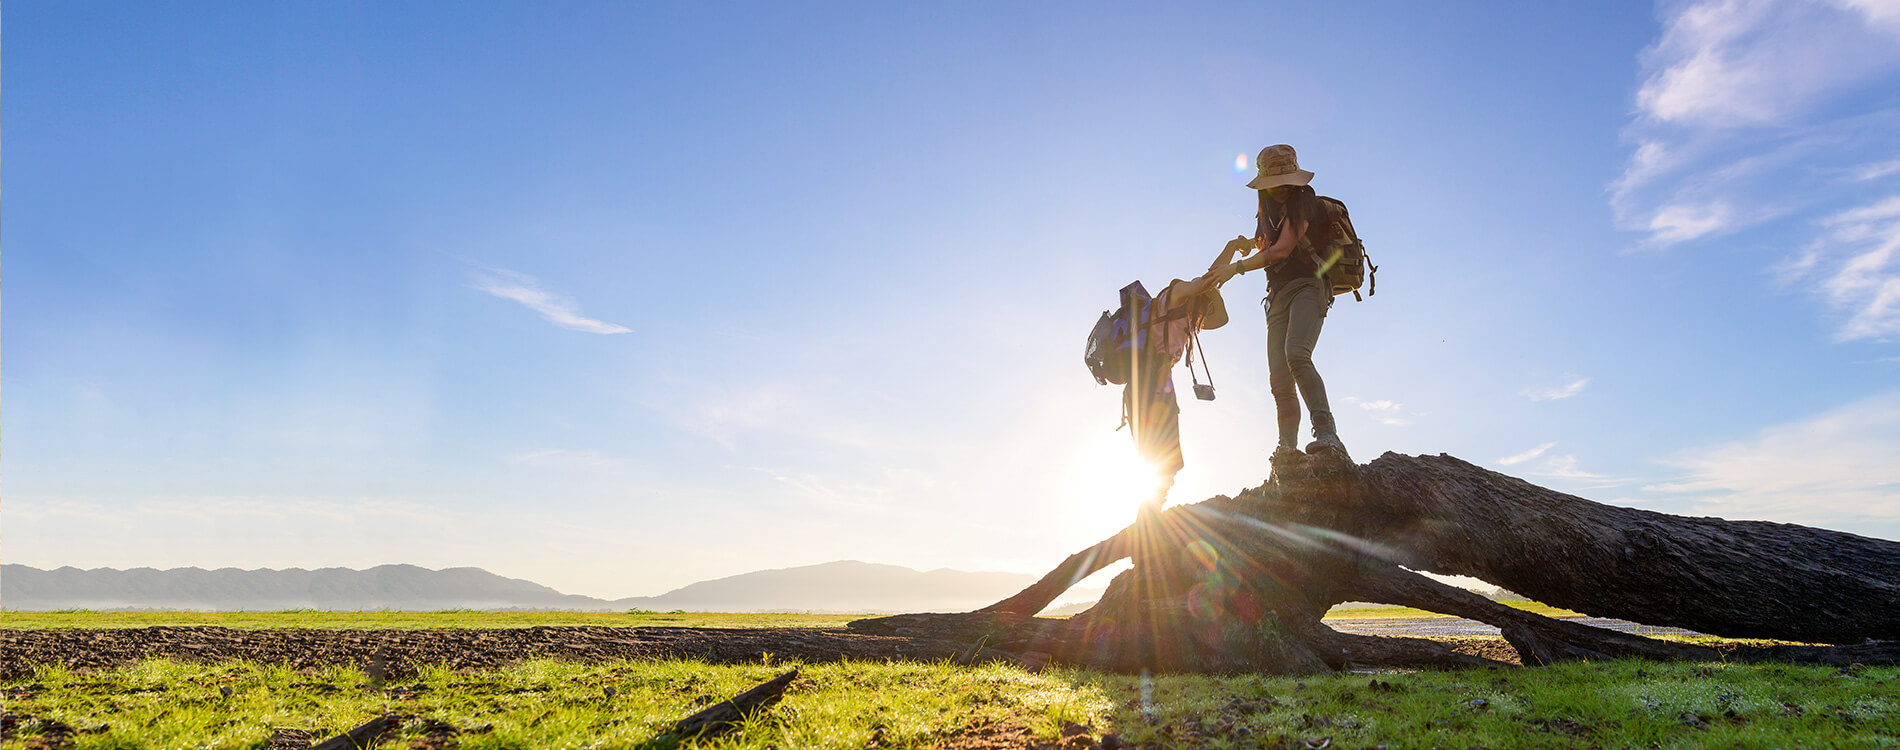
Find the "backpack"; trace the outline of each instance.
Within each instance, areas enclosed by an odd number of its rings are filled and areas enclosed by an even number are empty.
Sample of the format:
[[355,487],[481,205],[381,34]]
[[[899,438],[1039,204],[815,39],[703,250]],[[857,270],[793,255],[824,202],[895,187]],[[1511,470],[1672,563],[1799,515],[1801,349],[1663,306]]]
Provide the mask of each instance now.
[[1350,291],[1357,301],[1364,301],[1358,292],[1362,285],[1367,286],[1366,296],[1376,293],[1376,266],[1370,263],[1362,242],[1352,224],[1347,208],[1343,202],[1327,196],[1318,196],[1324,230],[1319,236],[1325,239],[1323,247],[1316,247],[1311,250],[1319,278],[1328,284],[1333,297]]
[[1120,290],[1121,306],[1113,311],[1104,311],[1091,331],[1086,342],[1084,360],[1098,384],[1126,384],[1132,375],[1134,358],[1148,346],[1148,328],[1154,321],[1150,320],[1151,297],[1139,281],[1134,281]]

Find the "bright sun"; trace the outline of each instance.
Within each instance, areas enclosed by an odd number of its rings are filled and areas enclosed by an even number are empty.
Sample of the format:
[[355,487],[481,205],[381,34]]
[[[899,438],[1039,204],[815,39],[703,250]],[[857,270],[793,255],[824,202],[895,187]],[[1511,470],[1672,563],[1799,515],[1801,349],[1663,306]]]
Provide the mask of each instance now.
[[1158,485],[1158,477],[1152,465],[1138,456],[1126,431],[1093,436],[1075,452],[1071,465],[1068,517],[1078,519],[1084,526],[1085,537],[1096,540],[1105,538],[1134,522],[1139,503],[1151,497]]

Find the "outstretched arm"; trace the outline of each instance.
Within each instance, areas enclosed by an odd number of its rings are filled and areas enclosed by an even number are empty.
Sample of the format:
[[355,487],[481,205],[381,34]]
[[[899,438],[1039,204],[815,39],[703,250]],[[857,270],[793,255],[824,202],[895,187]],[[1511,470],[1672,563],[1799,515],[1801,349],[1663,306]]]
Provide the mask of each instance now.
[[[1246,265],[1249,256],[1258,246],[1257,241],[1242,235],[1228,241],[1216,260],[1209,267],[1209,273],[1201,279],[1212,279],[1212,283],[1219,284],[1236,275],[1250,269]],[[1238,263],[1234,261],[1236,254],[1242,258]],[[1256,264],[1253,268],[1261,267]]]
[[[1290,255],[1307,229],[1307,224],[1303,216],[1295,215],[1288,217],[1289,226],[1284,227],[1270,245],[1264,237],[1251,239],[1242,236],[1228,242],[1221,254],[1210,268],[1210,275],[1216,279],[1215,283],[1223,283],[1232,276],[1278,264]],[[1242,256],[1239,261],[1232,260],[1236,254]],[[1256,248],[1261,251],[1256,253],[1251,252]]]

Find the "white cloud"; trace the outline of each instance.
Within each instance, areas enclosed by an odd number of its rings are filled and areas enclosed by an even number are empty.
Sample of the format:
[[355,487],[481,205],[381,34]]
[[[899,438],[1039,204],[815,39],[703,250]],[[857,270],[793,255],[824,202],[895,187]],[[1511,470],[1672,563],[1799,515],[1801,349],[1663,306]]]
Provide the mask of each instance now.
[[1589,480],[1607,480],[1612,478],[1606,475],[1583,471],[1579,467],[1579,461],[1575,455],[1552,456],[1538,471],[1532,472],[1536,475],[1566,479]]
[[1509,466],[1519,464],[1539,457],[1555,446],[1556,442],[1547,442],[1524,452],[1497,460],[1500,465]]
[[1541,388],[1527,388],[1521,391],[1522,395],[1534,401],[1545,401],[1567,399],[1580,393],[1592,380],[1587,377],[1575,377],[1561,386]]
[[1650,73],[1637,95],[1638,109],[1649,118],[1677,124],[1724,127],[1782,122],[1802,110],[1826,91],[1844,86],[1894,65],[1891,34],[1877,17],[1887,10],[1867,2],[1859,14],[1827,3],[1804,0],[1711,0],[1684,5],[1666,24],[1664,35],[1644,55]]
[[1749,439],[1692,451],[1665,462],[1688,473],[1681,481],[1644,488],[1655,493],[1690,496],[1696,511],[1731,518],[1756,519],[1838,526],[1860,520],[1900,522],[1900,418],[1900,390],[1869,398],[1806,420],[1768,428]]
[[1405,415],[1403,405],[1390,400],[1363,401],[1355,397],[1348,397],[1346,400],[1357,405],[1376,421],[1382,424],[1393,426],[1408,426],[1412,424],[1412,420]]
[[1870,181],[1896,174],[1900,174],[1900,159],[1862,165],[1854,169],[1852,173],[1854,181]]
[[1900,338],[1900,194],[1873,203],[1844,211],[1820,221],[1827,233],[1804,249],[1800,255],[1783,266],[1792,279],[1823,276],[1818,288],[1831,307],[1848,317],[1836,335],[1840,340]]
[[1724,203],[1693,205],[1674,204],[1661,207],[1651,219],[1647,228],[1656,242],[1666,245],[1698,238],[1729,229],[1734,223],[1734,211]]
[[496,275],[478,277],[474,288],[494,296],[518,302],[539,314],[546,320],[560,327],[594,334],[610,334],[629,333],[631,329],[580,315],[574,301],[543,291],[536,280],[526,275],[498,269],[489,269]]
[[1893,0],[1830,0],[1835,3],[1858,11],[1865,15],[1871,25],[1881,27],[1893,34],[1900,35],[1900,3]]
[[1388,400],[1360,403],[1361,408],[1366,410],[1378,421],[1384,424],[1399,426],[1409,425],[1409,421],[1400,416],[1402,405]]
[[1620,227],[1644,233],[1648,246],[1663,247],[1721,236],[1758,223],[1856,199],[1843,197],[1900,168],[1893,160],[1900,147],[1900,107],[1894,106],[1893,85],[1900,67],[1900,14],[1891,0],[1694,0],[1664,4],[1661,35],[1640,57],[1645,77],[1635,97],[1636,115],[1623,135],[1634,146],[1622,175],[1610,185],[1610,202]]

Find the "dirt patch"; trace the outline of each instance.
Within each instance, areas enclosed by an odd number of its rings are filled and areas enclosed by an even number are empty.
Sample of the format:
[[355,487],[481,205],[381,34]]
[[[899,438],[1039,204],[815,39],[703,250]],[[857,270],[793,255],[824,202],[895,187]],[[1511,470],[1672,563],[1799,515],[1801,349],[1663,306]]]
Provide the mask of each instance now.
[[[267,630],[190,626],[117,629],[0,629],[0,683],[28,678],[34,665],[58,665],[73,669],[113,668],[155,657],[204,662],[239,659],[303,668],[337,664],[355,665],[378,680],[397,680],[414,674],[416,664],[440,664],[459,669],[492,669],[535,657],[592,662],[626,659],[682,658],[719,663],[752,663],[770,656],[813,663],[843,660],[966,659],[972,649],[966,644],[951,640],[863,634],[840,628],[782,628],[748,629],[573,626],[498,629],[382,630],[293,629]],[[1517,652],[1499,637],[1449,637],[1436,639],[1459,652],[1517,664]]]
[[816,662],[844,660],[953,659],[969,648],[957,642],[859,634],[842,629],[798,628],[749,629],[574,627],[542,627],[476,630],[334,630],[312,629],[255,630],[196,626],[119,629],[0,630],[0,682],[27,678],[33,664],[55,664],[74,669],[112,668],[159,656],[195,662],[240,659],[302,667],[352,663],[390,680],[408,675],[416,664],[444,664],[454,668],[495,668],[534,657],[590,662],[626,659],[683,658],[719,663],[748,663],[771,657]]
[[[1024,721],[1014,720],[992,721],[975,724],[951,734],[934,747],[940,750],[1089,750],[1124,747],[1114,734],[1096,738],[1093,727],[1072,723],[1065,723],[1057,740],[1038,739]],[[873,745],[879,745],[874,738]]]
[[1441,637],[1432,639],[1444,644],[1453,650],[1467,655],[1476,656],[1504,663],[1521,665],[1520,655],[1509,643],[1500,637],[1468,636],[1470,637]]
[[80,730],[53,719],[21,714],[0,713],[0,740],[24,739],[23,750],[63,750],[74,746],[74,737],[78,734],[97,734],[105,731],[109,728],[104,726]]

